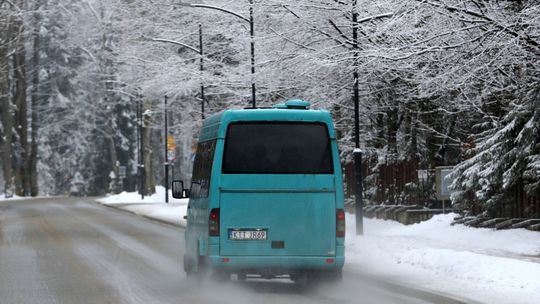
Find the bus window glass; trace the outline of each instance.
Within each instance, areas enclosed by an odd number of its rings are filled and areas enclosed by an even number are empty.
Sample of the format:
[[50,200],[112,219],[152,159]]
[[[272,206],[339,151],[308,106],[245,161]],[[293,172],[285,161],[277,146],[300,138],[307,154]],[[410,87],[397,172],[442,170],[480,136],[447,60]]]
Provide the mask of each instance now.
[[326,125],[321,123],[252,122],[230,124],[227,132],[223,162],[222,172],[228,174],[333,174],[333,167],[329,136]]
[[192,183],[190,196],[194,198],[204,198],[208,197],[211,173],[216,140],[203,142],[198,144],[194,164],[193,166]]

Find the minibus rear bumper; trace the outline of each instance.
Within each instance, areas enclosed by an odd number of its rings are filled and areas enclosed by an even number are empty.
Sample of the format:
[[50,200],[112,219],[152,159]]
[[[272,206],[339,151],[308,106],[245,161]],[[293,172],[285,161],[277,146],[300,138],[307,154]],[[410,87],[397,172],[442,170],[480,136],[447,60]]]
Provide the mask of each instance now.
[[218,248],[210,248],[210,254],[208,258],[212,268],[233,272],[237,270],[250,269],[287,269],[310,270],[337,270],[343,268],[345,258],[343,254],[344,250],[343,246],[337,246],[337,256],[288,256],[284,255],[278,256],[256,256],[252,255],[246,256],[224,256],[217,254],[213,255],[212,250]]

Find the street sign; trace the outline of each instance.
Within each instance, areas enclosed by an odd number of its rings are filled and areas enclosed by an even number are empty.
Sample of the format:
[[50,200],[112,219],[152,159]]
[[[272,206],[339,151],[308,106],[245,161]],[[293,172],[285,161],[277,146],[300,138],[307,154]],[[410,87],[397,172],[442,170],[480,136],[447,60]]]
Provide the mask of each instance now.
[[120,179],[126,178],[126,166],[119,166],[118,169],[119,174],[119,178],[122,178]]
[[175,160],[176,158],[176,145],[175,141],[174,136],[169,134],[168,136],[167,134],[167,162],[171,162]]
[[174,150],[176,149],[176,145],[174,136],[169,134],[168,136],[167,134],[167,150]]

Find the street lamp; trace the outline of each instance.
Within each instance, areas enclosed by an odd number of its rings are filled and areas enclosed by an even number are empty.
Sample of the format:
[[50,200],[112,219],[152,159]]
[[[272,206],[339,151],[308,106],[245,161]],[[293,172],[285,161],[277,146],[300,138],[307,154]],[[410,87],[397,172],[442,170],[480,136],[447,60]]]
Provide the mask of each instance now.
[[353,0],[352,11],[352,18],[353,28],[352,26],[353,34],[353,66],[354,70],[353,75],[353,92],[355,129],[355,148],[353,153],[355,173],[355,207],[356,229],[356,235],[363,235],[363,203],[362,174],[362,151],[360,150],[359,139],[359,99],[358,76],[358,60],[359,50],[357,29],[358,31],[358,25],[357,0]]
[[166,39],[162,39],[156,38],[157,39],[152,39],[153,41],[169,43],[179,45],[197,53],[199,53],[200,57],[201,87],[200,86],[201,92],[201,116],[203,120],[204,118],[205,104],[204,83],[202,79],[202,74],[204,70],[204,58],[203,45],[202,30],[202,26],[199,22],[199,49],[196,48],[184,43],[176,41]]
[[165,201],[168,205],[169,201],[168,192],[169,188],[168,186],[169,164],[168,145],[169,147],[168,138],[168,121],[167,104],[168,98],[166,94],[164,97],[164,130],[165,152],[164,156],[165,180]]
[[138,93],[136,97],[137,103],[136,101],[137,123],[138,127],[137,128],[137,135],[138,157],[138,164],[137,168],[140,179],[140,183],[139,192],[141,196],[141,199],[144,199],[146,193],[145,182],[145,173],[146,175],[144,164],[144,155],[143,132],[143,109],[142,94]]
[[247,22],[250,24],[250,35],[251,57],[251,76],[252,98],[252,108],[256,108],[256,97],[255,74],[255,57],[254,34],[254,29],[253,6],[253,0],[249,0],[250,6],[250,11],[249,9],[250,14],[249,19],[233,11],[223,8],[210,5],[200,4],[191,4],[183,3],[182,5],[191,7],[200,8],[204,8],[216,10],[230,14]]

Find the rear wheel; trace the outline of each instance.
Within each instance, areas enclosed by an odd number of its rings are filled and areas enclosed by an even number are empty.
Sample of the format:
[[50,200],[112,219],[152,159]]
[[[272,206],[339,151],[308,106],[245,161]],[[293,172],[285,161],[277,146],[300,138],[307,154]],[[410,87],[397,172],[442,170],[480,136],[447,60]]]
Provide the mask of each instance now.
[[194,273],[194,269],[193,264],[186,255],[184,255],[183,260],[183,265],[184,271],[188,277]]
[[330,283],[337,283],[341,282],[343,278],[343,274],[342,269],[338,269],[340,270],[337,270],[321,273],[322,279],[323,280]]
[[230,273],[225,271],[214,269],[212,272],[212,276],[211,274],[212,279],[218,282],[225,282],[230,280]]
[[202,256],[198,256],[195,263],[195,260],[189,259],[186,255],[184,258],[184,270],[186,274],[187,279],[194,282],[198,284],[202,283],[205,277],[208,273],[208,263],[206,262],[206,258]]
[[319,284],[338,283],[342,281],[343,274],[341,269],[337,270],[327,271],[306,271],[295,274],[290,278],[302,289],[307,289],[318,286]]

